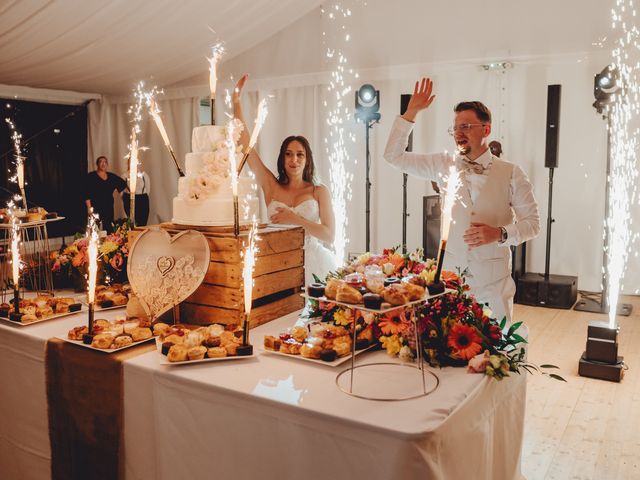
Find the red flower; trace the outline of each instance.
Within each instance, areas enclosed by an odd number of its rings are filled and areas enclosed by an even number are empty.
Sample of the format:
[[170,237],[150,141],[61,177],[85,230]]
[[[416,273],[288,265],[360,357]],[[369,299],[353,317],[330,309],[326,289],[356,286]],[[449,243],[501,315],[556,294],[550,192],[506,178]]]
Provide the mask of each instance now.
[[482,351],[481,339],[474,327],[460,323],[458,323],[451,328],[448,338],[448,346],[453,349],[453,355],[463,359],[468,360],[472,358]]
[[109,262],[111,266],[112,267],[117,271],[121,271],[123,262],[123,258],[120,254],[116,254]]
[[502,332],[499,326],[497,325],[491,325],[489,331],[489,335],[491,339],[495,341],[499,341],[502,337]]

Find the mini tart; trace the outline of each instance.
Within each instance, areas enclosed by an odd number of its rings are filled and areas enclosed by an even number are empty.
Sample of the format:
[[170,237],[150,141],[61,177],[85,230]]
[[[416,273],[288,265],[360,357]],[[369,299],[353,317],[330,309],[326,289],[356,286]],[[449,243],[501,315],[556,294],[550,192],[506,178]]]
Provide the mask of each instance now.
[[205,355],[207,352],[207,348],[203,346],[197,346],[190,348],[187,353],[188,359],[192,361],[195,360],[200,360],[204,359]]
[[207,350],[207,356],[210,358],[219,358],[226,357],[227,355],[227,350],[223,347],[212,347]]

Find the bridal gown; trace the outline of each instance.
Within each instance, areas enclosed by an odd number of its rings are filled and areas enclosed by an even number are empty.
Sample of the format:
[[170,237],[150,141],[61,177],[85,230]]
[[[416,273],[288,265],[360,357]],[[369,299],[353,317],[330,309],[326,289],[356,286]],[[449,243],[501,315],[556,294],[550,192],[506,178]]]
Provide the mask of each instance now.
[[[335,256],[319,239],[305,232],[305,282],[307,285],[314,282],[313,274],[323,280],[330,271],[335,271],[337,267]],[[316,223],[320,223],[320,216],[319,205],[316,199],[312,198],[304,201],[292,208],[282,202],[276,200],[272,200],[267,207],[267,212],[270,219],[276,212],[277,208],[288,208],[292,210],[297,214],[309,221]]]

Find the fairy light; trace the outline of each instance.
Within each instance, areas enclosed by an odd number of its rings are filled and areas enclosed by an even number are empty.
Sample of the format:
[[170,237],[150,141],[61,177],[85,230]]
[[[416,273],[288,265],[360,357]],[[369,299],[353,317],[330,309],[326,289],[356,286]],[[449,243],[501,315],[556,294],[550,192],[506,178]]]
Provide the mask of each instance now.
[[609,307],[609,326],[615,329],[617,306],[627,263],[630,247],[637,239],[637,234],[632,233],[632,220],[631,209],[637,197],[636,186],[639,165],[637,159],[639,128],[636,126],[640,117],[640,32],[637,26],[635,0],[617,0],[611,12],[612,27],[618,36],[612,51],[613,63],[619,71],[620,90],[615,94],[613,102],[608,108],[610,143],[609,209],[605,221],[605,229],[610,243],[606,252],[607,272],[607,299]]
[[[325,150],[329,163],[329,181],[335,218],[335,238],[333,244],[337,263],[341,264],[345,261],[348,238],[347,230],[348,224],[347,206],[352,198],[351,184],[353,179],[353,174],[346,169],[349,161],[346,143],[348,139],[354,141],[356,137],[345,129],[345,124],[352,114],[343,99],[352,92],[352,88],[348,83],[346,78],[355,79],[359,76],[347,67],[349,61],[341,49],[337,46],[328,44],[333,39],[338,40],[347,38],[344,34],[339,32],[346,30],[352,11],[342,6],[340,2],[335,2],[320,10],[326,22],[327,29],[322,32],[326,61],[332,68],[329,85],[327,89],[328,95],[323,105],[327,110],[326,120],[329,127],[329,135],[324,138]],[[335,31],[335,35],[326,35],[329,29]]]

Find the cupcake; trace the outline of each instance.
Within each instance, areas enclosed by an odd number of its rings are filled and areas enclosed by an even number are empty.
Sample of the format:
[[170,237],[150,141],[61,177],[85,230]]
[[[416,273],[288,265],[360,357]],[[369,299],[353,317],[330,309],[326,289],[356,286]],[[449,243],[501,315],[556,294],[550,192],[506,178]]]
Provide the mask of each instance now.
[[324,296],[325,292],[325,287],[323,284],[319,283],[313,283],[307,286],[307,294],[311,297],[318,298]]
[[377,294],[373,293],[368,293],[363,296],[364,304],[365,308],[376,309],[380,309],[383,300],[381,296]]

